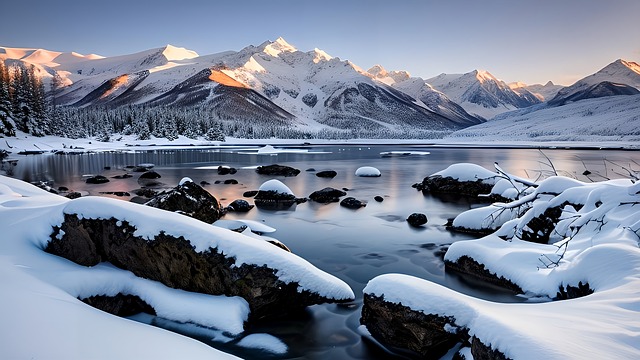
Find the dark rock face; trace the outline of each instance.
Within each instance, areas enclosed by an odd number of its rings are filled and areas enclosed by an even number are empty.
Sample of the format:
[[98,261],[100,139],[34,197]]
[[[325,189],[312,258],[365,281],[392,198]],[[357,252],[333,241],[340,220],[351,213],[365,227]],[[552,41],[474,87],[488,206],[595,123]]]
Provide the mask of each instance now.
[[345,196],[347,193],[343,191],[329,187],[316,191],[309,195],[309,199],[316,202],[323,203],[327,203],[338,202],[340,197]]
[[412,213],[406,220],[409,224],[410,225],[415,227],[419,227],[427,223],[428,220],[426,215],[425,215],[421,213]]
[[287,284],[278,279],[275,275],[276,270],[263,266],[236,264],[234,258],[225,256],[215,248],[211,248],[204,252],[196,252],[190,242],[183,237],[177,238],[161,232],[150,240],[133,235],[137,229],[127,222],[114,219],[80,219],[74,214],[65,214],[65,219],[60,227],[54,227],[48,244],[45,251],[68,259],[84,266],[94,266],[101,262],[108,261],[120,268],[128,270],[138,276],[160,282],[169,287],[207,294],[243,297],[249,303],[252,320],[267,317],[277,317],[300,310],[309,305],[335,301],[307,291],[297,292],[298,284],[294,282]]
[[104,176],[100,175],[96,175],[88,178],[84,181],[88,184],[101,184],[109,182],[110,180]]
[[479,280],[483,281],[514,292],[514,293],[519,294],[524,293],[520,287],[504,277],[499,277],[487,270],[485,266],[468,256],[461,256],[457,261],[453,262],[445,260],[445,270],[453,270],[463,274],[468,275]]
[[413,358],[437,359],[441,357],[451,348],[462,339],[461,334],[455,334],[445,330],[445,325],[453,325],[455,320],[451,317],[446,317],[430,314],[426,314],[411,309],[403,305],[384,301],[384,298],[365,294],[360,323],[366,326],[373,337],[392,350],[404,353]]
[[341,207],[342,206],[351,209],[358,209],[367,205],[363,202],[352,197],[348,197],[344,199],[340,202]]
[[161,178],[161,175],[154,171],[147,171],[140,175],[140,176],[137,181],[139,185],[144,186],[155,186],[161,184],[161,182],[157,179]]
[[510,358],[506,357],[503,353],[488,346],[483,343],[477,338],[473,335],[471,342],[471,352],[474,360],[510,360]]
[[337,172],[332,170],[327,170],[325,171],[321,171],[317,173],[316,174],[317,177],[326,178],[335,178],[333,177],[337,176]]
[[545,209],[544,213],[531,219],[523,230],[521,236],[522,240],[543,244],[547,244],[552,233],[559,221],[562,211],[561,207],[554,207]]
[[157,315],[155,311],[152,307],[137,296],[131,295],[125,295],[120,293],[115,296],[98,295],[85,298],[80,300],[93,307],[117,316],[125,317],[134,315],[143,312],[153,315]]
[[300,173],[300,170],[287,166],[283,165],[273,164],[274,165],[259,166],[256,170],[256,172],[263,175],[278,176],[283,176],[287,177],[296,176]]
[[[360,323],[365,325],[374,338],[386,347],[393,351],[410,358],[423,359],[439,359],[458,343],[470,344],[472,354],[475,360],[509,360],[502,352],[492,349],[490,345],[486,345],[474,336],[470,337],[467,329],[456,326],[454,317],[429,314],[414,310],[401,304],[387,302],[381,297],[365,294]],[[445,330],[445,326],[455,329],[455,333]]]
[[413,187],[421,191],[435,194],[442,193],[446,194],[448,193],[474,197],[477,197],[482,194],[489,194],[494,186],[482,182],[482,180],[472,181],[459,181],[456,179],[449,177],[444,177],[437,175],[435,176],[430,176],[423,179],[422,183],[414,184]]
[[146,205],[174,212],[179,212],[207,223],[212,223],[219,219],[223,214],[221,206],[216,198],[196,183],[188,181],[170,190],[160,193],[146,203]]
[[232,202],[227,208],[229,211],[242,212],[247,212],[251,210],[254,206],[254,205],[249,204],[246,200],[238,199]]

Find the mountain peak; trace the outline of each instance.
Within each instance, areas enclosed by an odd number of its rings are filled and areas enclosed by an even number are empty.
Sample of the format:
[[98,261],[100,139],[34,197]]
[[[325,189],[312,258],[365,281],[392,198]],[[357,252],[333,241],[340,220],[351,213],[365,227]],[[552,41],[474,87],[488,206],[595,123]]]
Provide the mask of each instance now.
[[499,82],[501,81],[487,71],[485,70],[479,69],[472,72],[480,83],[484,83],[486,81],[490,81]]
[[272,42],[266,42],[264,48],[264,52],[270,55],[275,57],[284,52],[295,52],[298,50],[291,45],[282,37],[277,37],[279,38]]
[[382,65],[377,64],[373,66],[367,71],[367,72],[373,76],[376,77],[384,77],[388,76],[388,72],[386,70]]
[[182,47],[177,47],[169,44],[162,48],[161,47],[162,53],[168,61],[190,59],[200,56],[196,52]]

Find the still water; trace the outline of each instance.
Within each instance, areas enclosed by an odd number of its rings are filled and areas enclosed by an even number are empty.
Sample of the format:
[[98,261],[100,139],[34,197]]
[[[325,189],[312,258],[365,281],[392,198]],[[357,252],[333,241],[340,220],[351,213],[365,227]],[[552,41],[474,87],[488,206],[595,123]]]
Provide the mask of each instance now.
[[[231,343],[215,342],[201,332],[193,333],[159,320],[154,323],[189,335],[218,348],[245,358],[300,359],[385,359],[392,357],[358,332],[363,289],[369,280],[380,274],[399,273],[414,275],[470,295],[494,301],[511,302],[524,301],[518,297],[468,282],[454,274],[445,273],[442,255],[450,243],[471,239],[469,235],[449,233],[443,224],[461,212],[478,205],[457,197],[434,197],[423,194],[410,187],[425,177],[454,163],[471,162],[492,169],[495,161],[507,172],[535,179],[555,172],[585,181],[624,177],[629,169],[639,170],[640,153],[635,151],[554,149],[460,148],[385,145],[381,146],[310,146],[294,149],[308,151],[268,155],[255,153],[256,148],[201,148],[97,153],[93,154],[20,156],[13,176],[29,181],[52,181],[55,187],[63,186],[86,195],[113,196],[102,192],[131,192],[140,187],[136,181],[139,173],[128,179],[112,179],[108,184],[86,185],[86,176],[100,174],[110,178],[127,172],[126,166],[151,163],[166,188],[176,186],[182,177],[188,176],[196,182],[207,181],[206,189],[225,205],[236,199],[242,199],[245,191],[258,189],[261,184],[272,178],[255,173],[253,168],[258,165],[281,164],[301,169],[297,177],[277,177],[299,197],[307,197],[313,192],[328,186],[348,189],[348,195],[367,202],[367,206],[354,211],[334,204],[302,203],[287,210],[273,211],[256,208],[245,214],[229,213],[225,219],[248,219],[261,221],[277,229],[271,236],[280,240],[294,252],[319,268],[336,276],[349,284],[356,294],[355,303],[348,305],[319,305],[311,307],[303,314],[288,319],[254,324],[246,333],[268,333],[282,340],[290,350],[284,355],[274,355],[263,351],[242,349]],[[428,224],[421,228],[412,228],[404,221],[413,211],[427,214]],[[355,170],[361,166],[375,166],[383,175],[378,178],[355,177]],[[237,174],[220,176],[216,169],[220,164],[238,168]],[[339,174],[333,179],[316,178],[315,171],[334,170]],[[235,178],[239,184],[226,185],[214,183]],[[383,203],[373,200],[378,195],[384,198]],[[116,197],[128,202],[132,197]],[[384,156],[385,152],[394,152],[392,156]],[[583,176],[586,169],[592,174]]]

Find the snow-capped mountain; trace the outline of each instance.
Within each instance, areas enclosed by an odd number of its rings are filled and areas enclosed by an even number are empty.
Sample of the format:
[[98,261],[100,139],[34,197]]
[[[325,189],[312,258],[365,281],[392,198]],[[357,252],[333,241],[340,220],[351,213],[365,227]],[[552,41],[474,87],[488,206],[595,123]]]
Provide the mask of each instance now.
[[469,114],[459,105],[451,100],[443,93],[435,89],[423,79],[418,77],[411,77],[409,73],[405,71],[388,71],[380,65],[375,65],[366,72],[376,80],[388,85],[413,97],[420,105],[425,107],[434,112],[451,119],[457,119],[465,123],[469,122],[476,123],[480,122],[477,117]]
[[[267,41],[257,46],[248,46],[239,51],[231,51],[204,56],[183,48],[168,46],[127,55],[104,58],[92,56],[72,61],[55,61],[60,55],[41,56],[36,63],[43,68],[48,77],[56,77],[60,86],[56,91],[57,103],[75,106],[115,106],[134,104],[192,106],[199,105],[214,107],[222,118],[235,117],[240,111],[247,117],[254,115],[259,118],[271,117],[278,120],[289,120],[298,127],[317,128],[383,130],[393,131],[409,127],[427,130],[447,130],[463,128],[480,122],[477,118],[460,112],[458,107],[448,100],[431,106],[395,88],[373,79],[353,63],[335,58],[318,49],[306,52],[298,50],[280,37],[275,41]],[[22,54],[20,61],[32,62]]]
[[536,96],[539,100],[543,102],[552,99],[564,86],[555,84],[551,81],[548,81],[545,85],[537,84],[529,85],[521,82],[509,83],[510,88],[516,92],[520,92],[523,89],[531,93]]
[[452,100],[459,104],[468,112],[472,114],[476,114],[485,118],[491,118],[500,113],[530,106],[541,102],[535,95],[524,89],[517,92],[513,90],[503,81],[498,79],[488,72],[481,70],[475,70],[465,74],[444,74],[425,80],[436,89],[444,93]]
[[[553,99],[549,100],[549,105],[562,105],[568,101],[589,96],[589,93],[598,97],[608,95],[602,95],[610,91],[610,95],[616,95],[629,93],[629,91],[623,90],[621,86],[612,89],[611,85],[604,84],[600,86],[594,91],[594,87],[599,84],[605,82],[613,84],[623,84],[640,90],[640,65],[637,63],[618,59],[597,72],[584,78],[579,80],[571,86],[561,89]],[[604,88],[608,88],[607,92],[603,92]]]

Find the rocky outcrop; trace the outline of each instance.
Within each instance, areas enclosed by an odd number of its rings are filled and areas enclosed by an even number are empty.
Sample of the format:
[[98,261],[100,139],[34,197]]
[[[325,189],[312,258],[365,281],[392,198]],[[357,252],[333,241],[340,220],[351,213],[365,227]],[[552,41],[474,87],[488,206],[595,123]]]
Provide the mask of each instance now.
[[309,195],[309,199],[313,201],[326,204],[327,203],[339,202],[341,197],[346,195],[347,193],[341,190],[335,189],[330,187],[326,187],[326,188],[316,191]]
[[495,285],[504,289],[512,291],[517,294],[521,294],[525,292],[517,285],[504,277],[500,277],[486,269],[484,265],[479,263],[469,256],[462,256],[454,262],[452,261],[445,260],[445,269],[456,271],[464,275],[470,276],[476,279]]
[[212,223],[219,219],[223,214],[223,210],[216,198],[199,185],[191,181],[186,181],[170,190],[162,192],[154,196],[150,201],[146,202],[146,205],[169,211],[176,212],[192,217],[207,223]]
[[118,267],[132,272],[137,276],[160,282],[169,287],[188,291],[214,295],[239,296],[248,301],[251,311],[250,320],[266,317],[277,317],[300,310],[309,305],[336,301],[305,290],[298,292],[298,282],[285,283],[275,275],[276,270],[268,267],[236,263],[235,259],[220,253],[216,247],[203,252],[196,252],[188,239],[182,237],[176,238],[161,231],[150,239],[135,236],[136,228],[126,221],[113,218],[107,219],[96,219],[80,218],[74,214],[65,214],[62,224],[53,228],[50,241],[44,251],[61,256],[84,266],[94,266],[101,262],[107,261]]
[[391,350],[413,358],[436,359],[441,357],[458,342],[462,342],[464,335],[450,332],[447,328],[456,322],[452,317],[444,317],[432,314],[426,314],[413,310],[406,306],[385,301],[383,297],[365,294],[360,322],[364,325],[374,338]]
[[422,359],[439,359],[458,343],[470,346],[474,360],[509,360],[502,352],[484,343],[474,336],[470,336],[467,329],[455,325],[455,318],[451,316],[445,316],[433,314],[426,314],[403,305],[385,301],[384,298],[369,294],[365,294],[360,322],[364,325],[374,338],[391,351],[409,358]]
[[477,197],[483,194],[489,194],[494,185],[484,182],[480,179],[476,181],[460,181],[451,177],[443,177],[439,175],[434,175],[432,176],[425,177],[421,183],[414,184],[413,187],[426,193],[439,194],[455,194],[472,197]]
[[278,176],[283,176],[288,177],[297,176],[300,172],[300,170],[295,168],[283,165],[273,164],[274,165],[258,166],[256,172],[261,175]]

